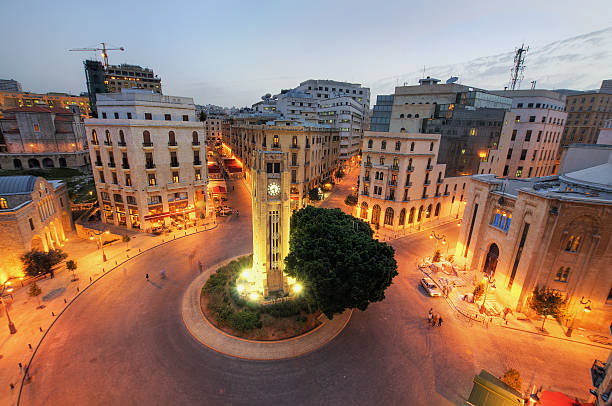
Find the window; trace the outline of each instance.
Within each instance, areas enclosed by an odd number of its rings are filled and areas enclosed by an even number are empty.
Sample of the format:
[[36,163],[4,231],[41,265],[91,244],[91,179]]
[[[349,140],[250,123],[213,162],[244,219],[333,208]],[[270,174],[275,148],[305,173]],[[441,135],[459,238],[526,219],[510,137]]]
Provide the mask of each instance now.
[[128,111],[127,116],[128,119],[132,119],[132,114],[133,113],[129,112]]
[[513,150],[514,149],[510,148],[509,147],[507,155],[507,159],[511,159]]
[[535,141],[540,142],[542,134],[542,131],[539,131],[538,133],[537,140]]
[[29,218],[29,223],[31,230],[34,230],[35,229],[32,218]]
[[384,150],[386,149],[386,142],[384,139],[381,143],[381,149]]
[[176,141],[175,134],[173,131],[169,131],[168,136],[169,142],[168,140],[168,145],[171,146],[175,146],[177,145]]
[[192,145],[199,145],[199,142],[197,130],[192,133]]
[[143,145],[146,146],[150,146],[152,145],[151,141],[151,137],[149,131],[146,131],[146,129],[143,133]]
[[568,240],[567,242],[566,249],[564,249],[568,252],[576,252],[579,250],[581,241],[581,236],[577,236],[571,235]]
[[116,172],[112,172],[112,183],[114,184],[118,184],[118,180]]
[[521,151],[520,160],[525,160],[527,153],[527,149],[524,149]]
[[119,119],[119,114],[120,113],[116,112],[115,111],[114,116],[115,119]]
[[7,209],[8,207],[7,200],[4,198],[0,198],[0,209]]
[[399,151],[401,147],[401,143],[400,141],[396,141],[395,148],[396,151]]
[[435,208],[434,216],[438,217],[439,216],[440,208],[440,203],[437,203],[436,207]]
[[164,117],[165,121],[171,121],[171,114],[164,114]]
[[172,172],[172,182],[175,183],[180,183],[179,172],[175,171],[176,172]]
[[384,223],[386,225],[393,225],[394,212],[392,208],[390,207],[388,207],[385,212]]
[[189,119],[188,115],[183,115],[182,117],[183,121],[189,121]]
[[128,186],[132,186],[131,178],[130,174],[125,174],[125,185]]
[[273,138],[273,148],[278,148],[280,147],[279,142],[279,137],[278,135],[274,135]]
[[429,204],[426,212],[426,218],[430,218],[432,213],[432,206],[433,205]]
[[404,190],[403,201],[408,201],[409,199],[409,195],[408,197],[409,191],[409,189],[406,189]]
[[105,183],[104,173],[103,171],[99,171],[99,175],[100,181],[101,183]]
[[411,142],[410,151],[412,152],[414,151],[415,143],[413,142]]
[[106,112],[102,112],[102,118],[105,119],[107,118],[107,113]]
[[535,122],[536,116],[530,116],[529,118],[529,122]]
[[516,116],[516,117],[515,121],[518,122],[520,122],[520,116]]
[[431,141],[429,151],[433,151],[434,143],[432,142]]
[[152,120],[152,114],[150,113],[144,113],[145,119],[146,120]]
[[520,166],[518,168],[517,166],[516,177],[519,178],[522,176],[522,172],[523,168],[524,167]]
[[560,282],[567,283],[569,274],[571,268],[569,267],[560,267],[556,274],[555,279],[553,280]]
[[531,140],[532,130],[528,130],[527,132],[526,130],[525,141],[529,141]]
[[148,174],[148,182],[149,186],[154,186],[158,183],[156,183],[156,179],[155,174]]
[[381,156],[379,159],[380,165],[384,165],[384,156]]
[[506,232],[508,231],[512,218],[512,214],[505,211],[496,208],[491,219],[490,224],[492,226]]

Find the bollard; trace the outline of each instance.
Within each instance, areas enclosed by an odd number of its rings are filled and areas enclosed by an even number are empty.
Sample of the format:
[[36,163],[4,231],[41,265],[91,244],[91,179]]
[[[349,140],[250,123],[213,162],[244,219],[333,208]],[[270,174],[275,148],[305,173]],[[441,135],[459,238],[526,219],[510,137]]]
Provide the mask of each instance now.
[[79,292],[79,288],[77,285],[76,291]]
[[117,265],[117,260],[115,260],[115,265]]
[[32,345],[30,344],[28,344],[29,349],[32,350]]
[[39,327],[40,332],[44,332],[43,331],[42,327]]
[[66,305],[67,301],[66,298],[64,298],[64,302]]
[[52,313],[52,317],[55,317],[55,315],[53,311]]
[[92,283],[92,278],[90,275],[90,279],[89,277],[90,280],[90,283]]
[[21,362],[18,363],[20,369],[21,371],[22,367],[23,367]]

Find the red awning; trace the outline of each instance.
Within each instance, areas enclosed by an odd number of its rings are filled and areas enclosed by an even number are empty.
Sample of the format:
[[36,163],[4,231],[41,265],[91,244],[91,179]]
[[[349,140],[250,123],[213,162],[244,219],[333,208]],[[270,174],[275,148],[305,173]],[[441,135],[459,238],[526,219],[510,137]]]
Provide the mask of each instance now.
[[225,187],[221,186],[217,186],[213,187],[213,194],[217,194],[226,193],[226,191]]
[[540,404],[543,406],[592,406],[592,403],[582,403],[578,401],[573,400],[568,396],[560,392],[542,391],[540,398]]
[[148,215],[143,218],[146,220],[154,220],[163,218],[168,217],[174,215],[178,215],[190,213],[195,211],[195,208],[186,208],[177,211],[173,211],[160,213],[151,215]]

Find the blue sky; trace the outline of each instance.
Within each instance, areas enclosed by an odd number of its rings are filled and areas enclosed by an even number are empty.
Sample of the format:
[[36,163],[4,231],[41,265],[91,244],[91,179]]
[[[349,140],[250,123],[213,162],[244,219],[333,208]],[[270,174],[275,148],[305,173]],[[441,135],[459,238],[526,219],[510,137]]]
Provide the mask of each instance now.
[[[140,64],[153,68],[162,78],[164,93],[192,97],[200,104],[251,105],[267,92],[275,93],[310,78],[323,78],[358,82],[367,85],[386,78],[432,66],[446,65],[511,51],[523,41],[534,47],[612,26],[612,9],[607,1],[584,1],[577,7],[576,1],[469,1],[465,2],[369,1],[196,1],[103,1],[6,1],[2,7],[4,15],[0,30],[0,78],[14,78],[21,82],[25,90],[38,92],[63,91],[78,93],[85,89],[81,60],[95,53],[66,51],[71,48],[92,46],[103,41],[113,45],[126,47],[126,51],[110,53],[110,62]],[[600,76],[611,76],[612,72],[601,72]]]

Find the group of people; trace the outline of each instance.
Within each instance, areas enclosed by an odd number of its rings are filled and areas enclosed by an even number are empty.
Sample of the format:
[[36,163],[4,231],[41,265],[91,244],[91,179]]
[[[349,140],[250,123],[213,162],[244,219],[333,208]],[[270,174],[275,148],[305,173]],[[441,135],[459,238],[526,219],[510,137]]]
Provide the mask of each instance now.
[[433,312],[433,308],[430,308],[429,312],[428,313],[428,322],[429,326],[434,327],[437,325],[439,328],[442,324],[443,320],[440,314],[436,313]]

